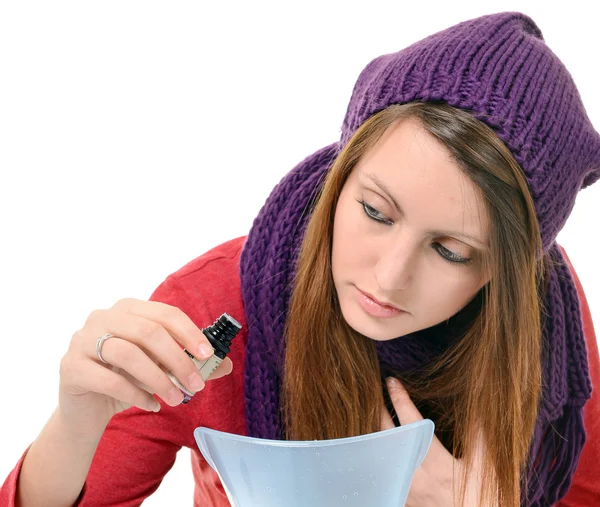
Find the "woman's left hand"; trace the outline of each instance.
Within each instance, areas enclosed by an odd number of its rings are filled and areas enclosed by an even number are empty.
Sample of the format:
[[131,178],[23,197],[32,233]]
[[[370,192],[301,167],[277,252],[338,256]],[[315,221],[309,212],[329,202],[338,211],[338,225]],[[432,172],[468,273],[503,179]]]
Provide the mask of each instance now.
[[[463,466],[460,460],[455,459],[446,449],[435,435],[434,435],[428,452],[422,464],[415,472],[410,488],[406,504],[407,507],[455,507],[453,495],[459,488],[459,480],[463,471]],[[421,414],[410,398],[407,392],[400,382],[396,380],[387,384],[389,394],[395,410],[402,426],[424,419]],[[474,469],[470,471],[468,478],[468,486],[464,506],[478,506],[479,494],[479,469],[480,459],[475,459]],[[388,410],[383,406],[382,413],[382,430],[394,428],[395,425]],[[480,456],[479,447],[476,456]]]

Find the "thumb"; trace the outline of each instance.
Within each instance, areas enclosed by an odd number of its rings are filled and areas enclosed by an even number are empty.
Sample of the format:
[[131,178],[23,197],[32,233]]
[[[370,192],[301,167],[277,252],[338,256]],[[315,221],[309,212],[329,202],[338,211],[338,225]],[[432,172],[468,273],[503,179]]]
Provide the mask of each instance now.
[[386,383],[391,400],[401,425],[406,425],[418,421],[423,420],[423,417],[408,395],[408,393],[402,384],[396,379],[392,377],[388,377]]

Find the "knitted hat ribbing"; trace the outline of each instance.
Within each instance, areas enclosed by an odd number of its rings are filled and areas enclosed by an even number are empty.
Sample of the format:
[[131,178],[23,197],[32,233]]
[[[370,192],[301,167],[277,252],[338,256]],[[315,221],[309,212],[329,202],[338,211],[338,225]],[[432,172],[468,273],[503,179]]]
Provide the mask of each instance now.
[[378,57],[369,63],[361,73],[354,88],[343,124],[340,147],[344,147],[355,131],[367,118],[391,104],[400,104],[415,101],[444,101],[455,107],[467,110],[494,129],[510,150],[524,171],[535,203],[545,252],[551,246],[573,208],[577,192],[600,178],[600,137],[589,120],[577,89],[568,70],[544,42],[541,31],[529,17],[519,13],[503,13],[469,20],[426,38],[399,52]]

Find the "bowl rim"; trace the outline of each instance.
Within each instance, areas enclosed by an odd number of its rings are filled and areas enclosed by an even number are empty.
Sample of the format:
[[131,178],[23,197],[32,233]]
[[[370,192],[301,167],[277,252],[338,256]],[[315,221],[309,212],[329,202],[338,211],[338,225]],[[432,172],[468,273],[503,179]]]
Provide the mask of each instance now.
[[239,442],[249,443],[273,447],[295,448],[322,447],[329,447],[383,438],[391,434],[406,432],[415,431],[422,427],[429,427],[432,434],[434,430],[435,426],[432,420],[428,419],[424,419],[409,424],[389,429],[367,434],[350,437],[346,437],[335,439],[300,441],[302,440],[278,440],[247,436],[235,434],[201,426],[194,429],[194,435],[196,439],[205,434],[216,436],[226,435],[225,438]]

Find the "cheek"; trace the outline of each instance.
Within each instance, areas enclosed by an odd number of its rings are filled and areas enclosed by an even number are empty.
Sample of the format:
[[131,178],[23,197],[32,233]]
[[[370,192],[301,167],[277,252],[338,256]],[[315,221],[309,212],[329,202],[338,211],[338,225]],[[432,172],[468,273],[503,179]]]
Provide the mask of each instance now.
[[475,279],[467,279],[459,281],[453,280],[446,280],[438,276],[436,282],[427,284],[426,290],[421,292],[423,304],[419,305],[423,310],[422,318],[427,321],[427,325],[433,325],[448,319],[464,308],[473,298],[477,294],[479,285]]
[[334,273],[334,277],[342,275],[349,269],[356,268],[369,263],[368,242],[365,238],[364,224],[360,216],[352,206],[351,203],[340,201],[335,215],[333,231],[332,258],[332,268]]

